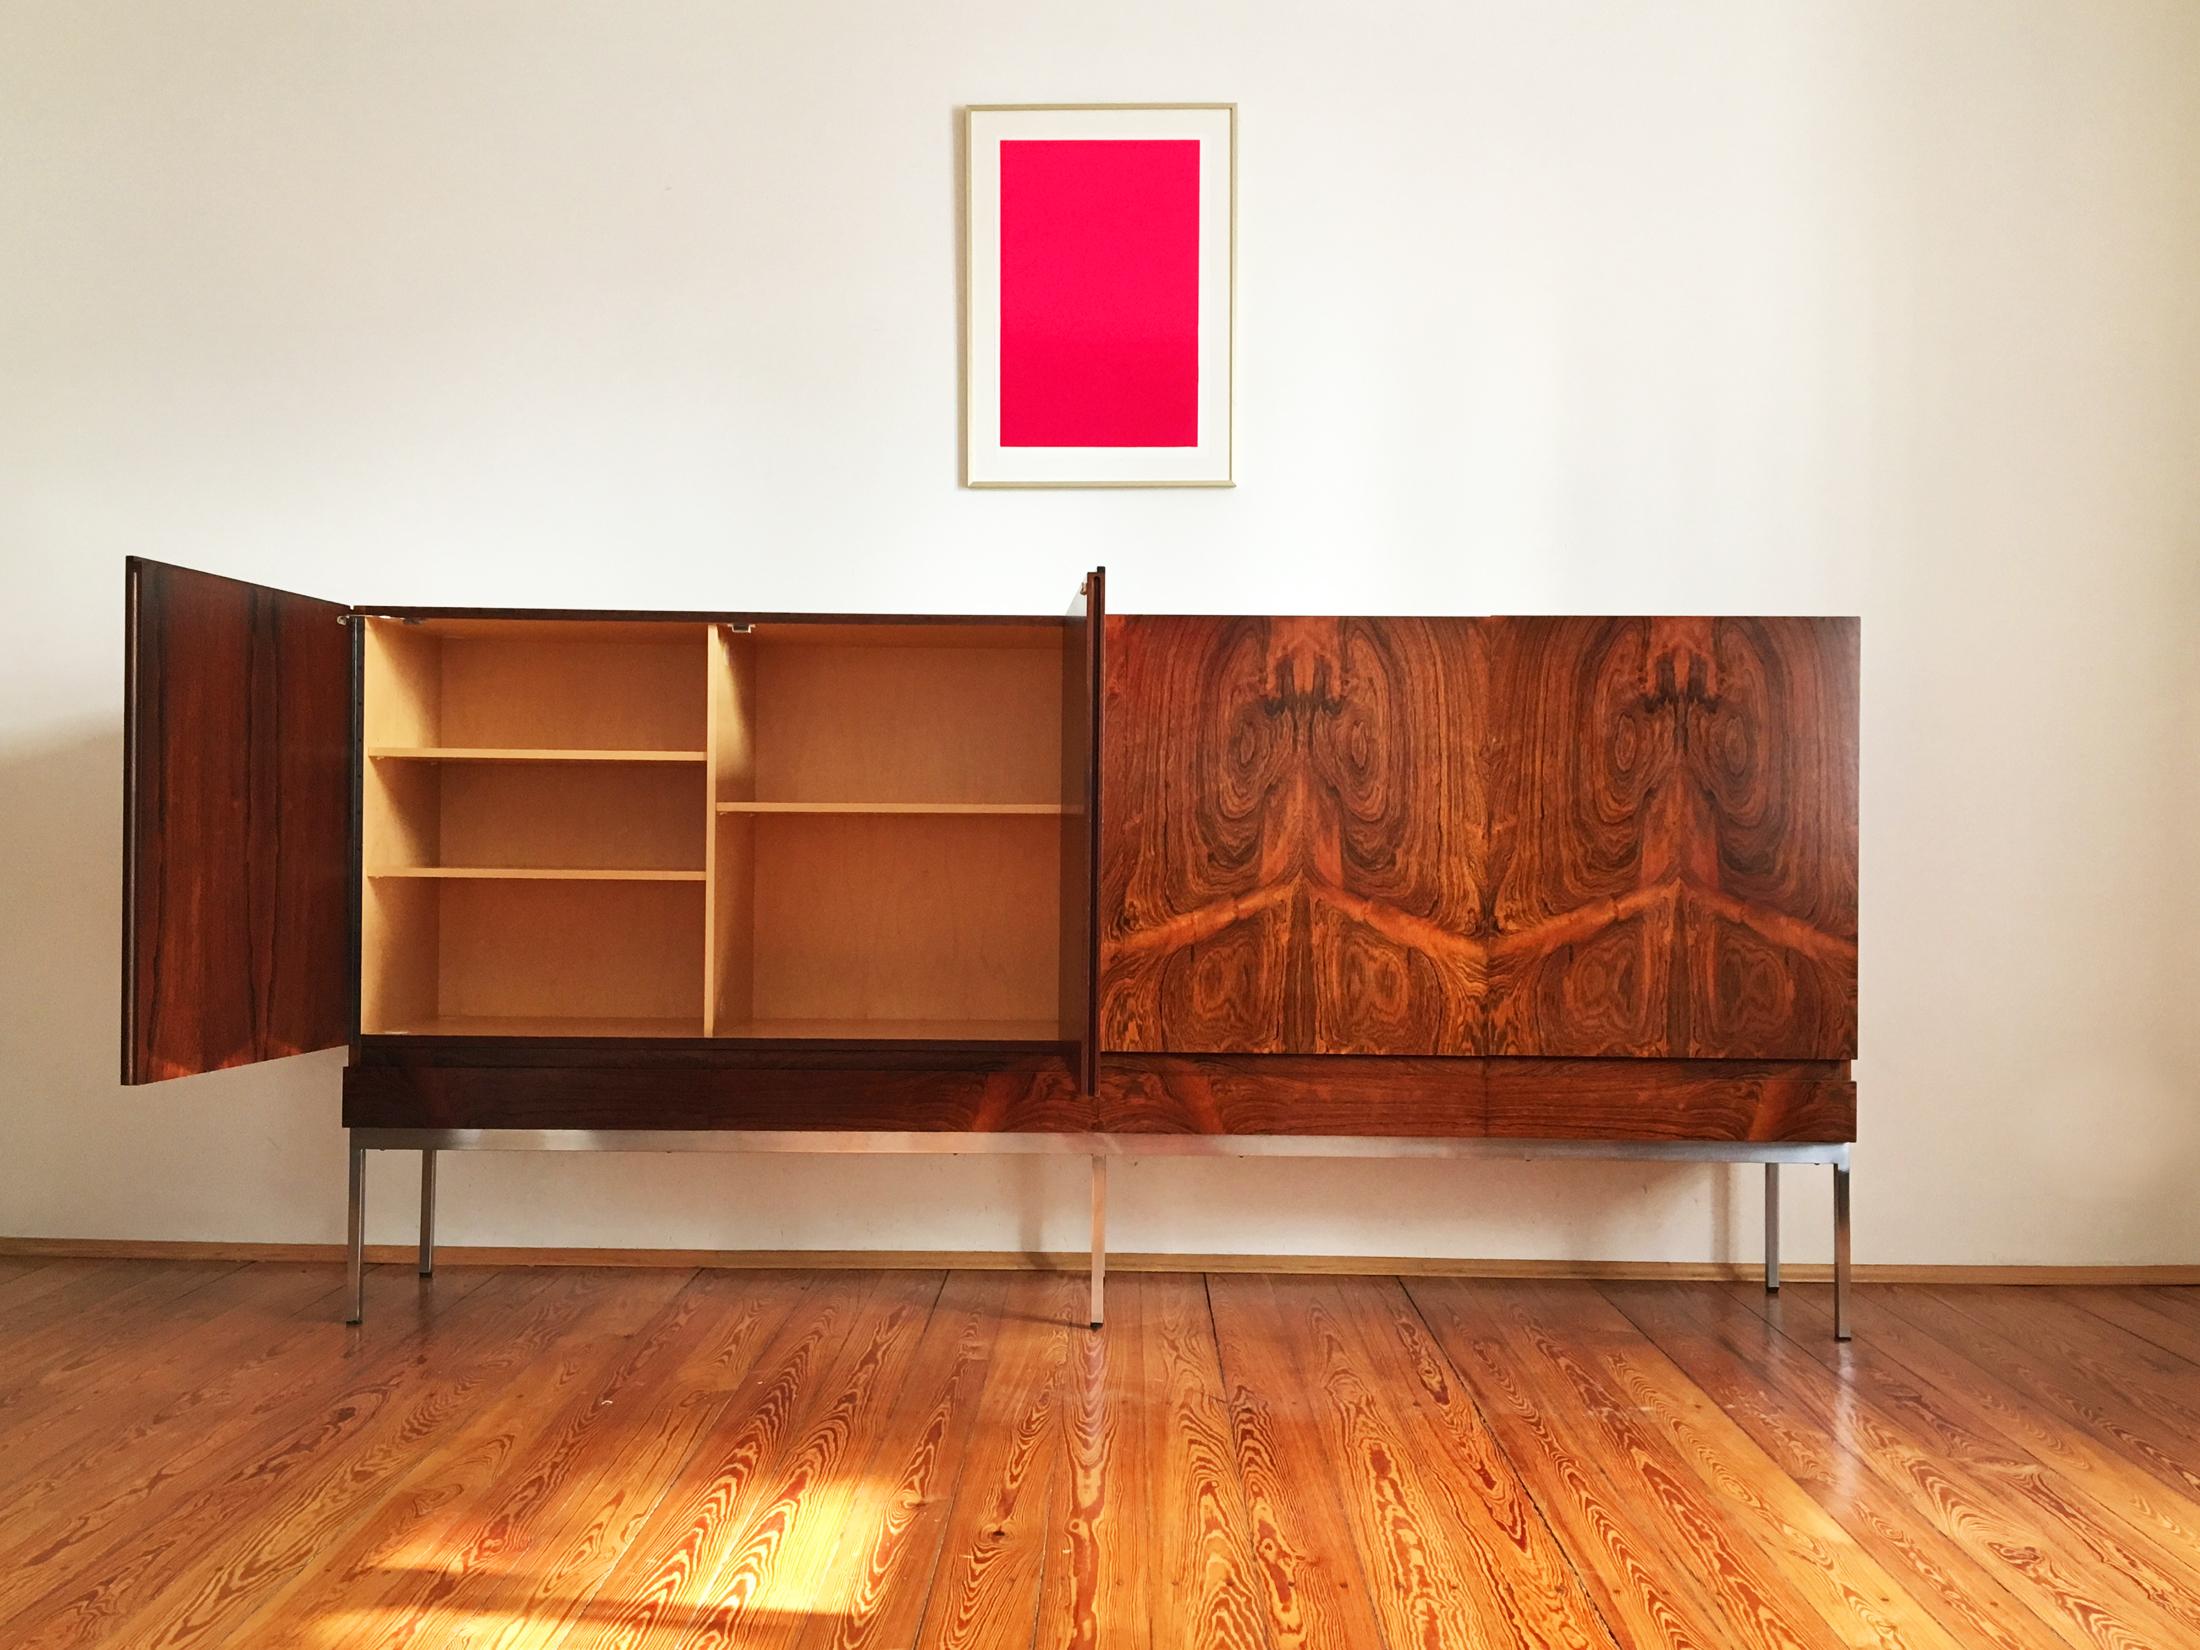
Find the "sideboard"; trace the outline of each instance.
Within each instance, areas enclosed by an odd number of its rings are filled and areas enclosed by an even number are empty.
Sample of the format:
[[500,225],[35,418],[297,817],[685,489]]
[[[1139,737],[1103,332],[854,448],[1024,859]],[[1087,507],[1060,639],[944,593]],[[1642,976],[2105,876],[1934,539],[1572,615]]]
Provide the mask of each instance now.
[[1110,616],[1097,570],[1064,614],[1031,617],[497,610],[347,605],[134,558],[128,564],[122,1078],[140,1084],[344,1045],[352,1318],[360,1316],[367,1151],[421,1153],[421,1270],[433,1266],[436,1153],[450,1149],[1037,1152],[1089,1157],[1093,1176],[1092,1321],[1102,1318],[1107,1163],[1124,1155],[1599,1156],[1765,1166],[1767,1286],[1777,1288],[1780,1167],[1831,1166],[1838,1333],[1846,1334],[1856,1014],[1858,623],[1848,618]]

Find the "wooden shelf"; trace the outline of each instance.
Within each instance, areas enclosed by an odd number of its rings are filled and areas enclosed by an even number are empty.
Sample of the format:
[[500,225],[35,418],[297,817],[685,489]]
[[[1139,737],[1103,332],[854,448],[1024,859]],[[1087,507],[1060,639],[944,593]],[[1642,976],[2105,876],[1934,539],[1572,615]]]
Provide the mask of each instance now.
[[[1042,1044],[1052,1046],[1062,1042],[1060,1028],[1051,1022],[1015,1020],[981,1021],[951,1020],[780,1019],[751,1021],[718,1027],[718,1038],[760,1041],[845,1041]],[[396,1023],[367,1033],[374,1036],[700,1038],[705,1034],[700,1017],[618,1017],[446,1015]]]
[[599,763],[706,763],[707,753],[701,750],[638,750],[413,746],[369,746],[365,754],[374,759],[450,762],[576,762]]
[[1049,651],[1059,655],[1064,645],[1065,625],[1061,618],[939,618],[902,622],[757,621],[743,634],[768,647],[814,647],[860,650],[891,649]]
[[1030,1020],[876,1019],[762,1019],[719,1024],[716,1036],[752,1040],[823,1040],[848,1041],[1059,1044],[1063,1039],[1060,1028],[1055,1022]]
[[375,868],[365,873],[371,878],[401,878],[414,879],[675,882],[702,883],[707,875],[703,869],[418,866]]
[[704,1029],[700,1017],[638,1018],[563,1016],[480,1016],[458,1015],[435,1017],[388,1026],[366,1033],[371,1036],[654,1038],[701,1038]]
[[1053,623],[761,623],[752,628],[473,618],[412,625],[381,617],[366,621],[363,703],[361,1018],[370,1036],[718,1038],[735,1042],[1059,1049],[1063,825],[1083,800],[1063,797],[1064,626]]
[[1067,810],[1059,803],[867,802],[786,802],[720,801],[716,810],[721,814],[926,815],[1019,816],[1061,816]]

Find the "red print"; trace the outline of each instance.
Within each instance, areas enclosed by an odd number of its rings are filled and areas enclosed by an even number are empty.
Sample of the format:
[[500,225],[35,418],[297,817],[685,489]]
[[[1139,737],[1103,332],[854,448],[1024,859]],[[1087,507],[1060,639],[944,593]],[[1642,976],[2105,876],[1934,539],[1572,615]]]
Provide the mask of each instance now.
[[1000,442],[1003,447],[1195,447],[1198,443],[1199,143],[1195,140],[1011,140],[1000,143]]

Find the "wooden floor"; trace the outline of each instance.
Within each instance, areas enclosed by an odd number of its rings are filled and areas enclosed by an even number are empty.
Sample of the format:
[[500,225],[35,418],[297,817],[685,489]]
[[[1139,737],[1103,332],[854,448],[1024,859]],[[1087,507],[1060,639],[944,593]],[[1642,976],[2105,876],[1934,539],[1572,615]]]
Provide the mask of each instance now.
[[0,1646],[421,1646],[1294,1646],[2095,1647],[2200,1646],[2200,1290],[1859,1287],[1853,1344],[1832,1342],[1825,1289],[1685,1284],[1591,1285],[1310,1277],[1118,1275],[1106,1332],[1085,1330],[1080,1282],[1050,1275],[450,1268],[432,1281],[378,1269],[361,1329],[342,1325],[339,1279],[329,1266],[0,1259]]

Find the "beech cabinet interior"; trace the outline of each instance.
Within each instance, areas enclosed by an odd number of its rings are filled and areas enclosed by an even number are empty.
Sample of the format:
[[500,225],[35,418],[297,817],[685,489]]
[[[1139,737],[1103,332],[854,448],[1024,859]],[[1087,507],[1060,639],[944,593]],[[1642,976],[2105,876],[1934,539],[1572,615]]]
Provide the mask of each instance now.
[[[942,1044],[1084,1053],[1091,1043],[1090,894],[1096,640],[1083,608],[1049,620],[665,616],[588,617],[359,612],[155,563],[132,562],[125,1079],[140,1082],[359,1038],[702,1039],[763,1044]],[[315,1001],[268,1035],[269,944],[314,957]],[[281,725],[311,662],[319,762],[301,767],[298,725]],[[259,886],[267,866],[313,867],[310,907],[286,886]]]
[[361,1029],[365,1035],[617,1036],[1054,1043],[1060,1040],[1064,816],[1083,806],[1063,797],[1064,639],[1060,626],[1007,624],[685,623],[364,618]]

